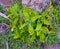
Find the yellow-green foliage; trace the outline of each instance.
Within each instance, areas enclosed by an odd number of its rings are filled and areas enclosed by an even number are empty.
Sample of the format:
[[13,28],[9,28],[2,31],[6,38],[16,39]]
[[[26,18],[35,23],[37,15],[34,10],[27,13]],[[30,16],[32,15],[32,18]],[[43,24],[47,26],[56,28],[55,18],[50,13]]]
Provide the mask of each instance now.
[[28,8],[29,7],[23,7],[20,9],[18,4],[13,4],[15,5],[7,9],[8,13],[9,12],[8,16],[10,20],[11,24],[10,22],[10,28],[13,34],[14,39],[16,39],[21,38],[19,39],[23,42],[27,42],[25,43],[29,44],[37,40],[38,40],[42,43],[49,43],[53,42],[53,41],[55,38],[56,31],[56,27],[57,23],[56,24],[57,21],[58,13],[54,7],[53,6],[49,7],[41,13],[40,14],[37,12],[33,10]]

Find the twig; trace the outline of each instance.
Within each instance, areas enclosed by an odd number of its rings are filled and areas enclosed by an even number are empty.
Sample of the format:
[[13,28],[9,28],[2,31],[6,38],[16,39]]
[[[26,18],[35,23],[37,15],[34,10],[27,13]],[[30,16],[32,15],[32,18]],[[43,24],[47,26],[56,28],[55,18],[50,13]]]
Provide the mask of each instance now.
[[0,12],[0,16],[5,18],[8,19],[9,19],[6,15]]
[[8,42],[6,42],[6,49],[9,49]]

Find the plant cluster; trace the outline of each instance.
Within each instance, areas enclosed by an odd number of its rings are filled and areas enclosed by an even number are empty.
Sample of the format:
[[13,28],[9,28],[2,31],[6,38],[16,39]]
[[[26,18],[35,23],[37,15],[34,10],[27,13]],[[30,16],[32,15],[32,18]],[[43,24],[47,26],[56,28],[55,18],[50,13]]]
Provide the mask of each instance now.
[[56,31],[57,27],[55,26],[57,26],[58,14],[58,13],[54,7],[50,5],[48,8],[41,13],[39,13],[25,6],[21,8],[20,8],[18,4],[14,4],[14,5],[10,7],[7,9],[8,15],[9,21],[10,19],[10,24],[9,28],[10,28],[13,35],[14,39],[20,39],[20,41],[27,43],[29,45],[32,43],[36,42],[37,40],[41,43],[51,43],[55,41],[56,39]]
[[2,6],[0,4],[0,12],[4,11],[2,10]]

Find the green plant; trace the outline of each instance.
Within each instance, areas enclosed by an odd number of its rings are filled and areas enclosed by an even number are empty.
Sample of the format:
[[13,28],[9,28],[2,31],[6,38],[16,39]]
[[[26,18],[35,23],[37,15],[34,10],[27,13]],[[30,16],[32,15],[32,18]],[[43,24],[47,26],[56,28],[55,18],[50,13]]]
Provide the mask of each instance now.
[[3,7],[4,6],[0,5],[0,12],[3,12],[4,14],[5,10],[4,12]]
[[2,6],[0,4],[0,13],[2,10]]
[[58,17],[58,13],[54,7],[52,6],[49,7],[40,14],[37,12],[27,7],[26,6],[21,8],[21,10],[18,4],[13,4],[15,5],[7,9],[8,13],[9,11],[8,17],[10,20],[10,26],[9,26],[13,34],[14,39],[16,39],[21,38],[19,39],[23,42],[25,42],[29,45],[32,43],[36,42],[37,40],[42,43],[50,43],[55,42],[52,40],[55,40],[56,36],[56,29]]
[[59,17],[58,22],[59,24],[60,22],[60,5],[59,5],[55,7],[57,9],[58,13],[58,19]]

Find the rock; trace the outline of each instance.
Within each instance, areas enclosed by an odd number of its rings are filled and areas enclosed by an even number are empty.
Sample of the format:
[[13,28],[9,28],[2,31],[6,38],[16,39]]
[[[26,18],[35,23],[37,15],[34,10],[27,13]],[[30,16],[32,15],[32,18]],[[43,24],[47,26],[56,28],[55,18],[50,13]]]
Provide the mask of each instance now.
[[5,23],[0,23],[0,34],[6,34],[8,31],[8,25]]
[[60,39],[60,25],[58,25],[58,29],[56,30],[58,30],[57,35],[58,39]]
[[30,8],[39,12],[42,12],[44,10],[42,9],[46,9],[45,8],[48,4],[50,1],[51,0],[22,0],[22,5],[24,6],[28,6]]
[[60,49],[60,44],[52,44],[50,45],[44,45],[44,49]]
[[13,4],[13,1],[12,3],[13,0],[12,1],[10,0],[0,0],[0,5],[3,6],[3,10],[4,9],[9,6]]
[[57,36],[60,40],[60,32],[58,32]]
[[60,5],[60,0],[52,0],[54,6],[55,5],[56,7],[56,5]]
[[23,44],[22,49],[27,49],[27,45],[25,44]]

